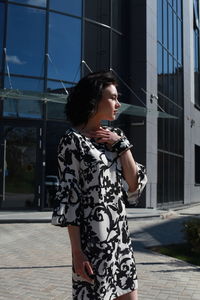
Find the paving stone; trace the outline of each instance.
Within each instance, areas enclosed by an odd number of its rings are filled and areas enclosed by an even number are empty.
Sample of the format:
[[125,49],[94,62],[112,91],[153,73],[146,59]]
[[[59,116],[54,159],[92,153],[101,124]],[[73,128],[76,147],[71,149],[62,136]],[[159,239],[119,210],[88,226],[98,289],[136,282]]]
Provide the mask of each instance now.
[[[58,228],[49,224],[41,223],[29,223],[27,224],[0,224],[1,245],[0,250],[0,300],[47,300],[72,300],[71,275],[71,253],[69,240],[66,228]],[[139,282],[139,300],[160,300],[164,299],[177,300],[181,299],[194,300],[200,299],[200,289],[199,285],[200,279],[200,268],[173,258],[155,253],[147,248],[155,243],[156,245],[184,241],[181,230],[183,221],[186,217],[177,217],[172,219],[129,220],[130,233],[133,238],[133,245],[135,252]]]

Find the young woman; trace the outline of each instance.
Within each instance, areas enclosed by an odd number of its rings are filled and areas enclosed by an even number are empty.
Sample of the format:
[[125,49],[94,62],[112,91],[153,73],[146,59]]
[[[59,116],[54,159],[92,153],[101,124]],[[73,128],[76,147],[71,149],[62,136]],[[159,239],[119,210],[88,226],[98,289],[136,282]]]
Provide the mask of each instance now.
[[146,180],[145,170],[142,166],[136,163],[130,150],[132,146],[119,128],[105,127],[101,125],[102,120],[114,121],[120,105],[118,98],[117,85],[116,80],[111,72],[92,73],[80,80],[71,93],[66,108],[67,117],[71,122],[72,126],[61,140],[58,150],[58,155],[60,182],[60,187],[56,197],[60,205],[54,210],[52,221],[53,225],[67,226],[71,244],[73,268],[73,300],[137,300],[137,290],[138,286],[136,270],[133,252],[129,235],[125,207],[129,192],[135,198],[139,197]]

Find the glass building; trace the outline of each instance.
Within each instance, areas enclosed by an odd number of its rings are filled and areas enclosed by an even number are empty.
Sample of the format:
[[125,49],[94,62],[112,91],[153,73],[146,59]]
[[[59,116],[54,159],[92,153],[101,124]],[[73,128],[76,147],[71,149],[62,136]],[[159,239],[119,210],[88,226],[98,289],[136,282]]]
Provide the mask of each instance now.
[[[121,113],[113,125],[121,127],[134,145],[133,152],[136,160],[147,166],[148,183],[139,205],[143,207],[170,207],[199,201],[200,181],[198,166],[200,159],[200,137],[198,128],[200,124],[199,70],[200,66],[199,37],[199,0],[159,0],[155,1],[137,0],[76,0],[72,1],[60,0],[0,0],[0,205],[0,209],[46,209],[51,208],[57,181],[57,164],[56,151],[59,140],[69,125],[64,114],[64,103],[69,89],[83,76],[92,71],[112,69],[119,82],[120,99],[123,103]],[[59,98],[60,92],[64,96]]]

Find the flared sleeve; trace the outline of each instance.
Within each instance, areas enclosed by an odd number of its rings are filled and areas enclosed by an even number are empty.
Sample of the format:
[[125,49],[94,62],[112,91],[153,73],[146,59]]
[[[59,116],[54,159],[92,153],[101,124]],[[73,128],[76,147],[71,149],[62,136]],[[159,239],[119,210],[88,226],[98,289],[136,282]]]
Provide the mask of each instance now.
[[136,205],[138,202],[142,192],[144,189],[147,183],[147,178],[146,171],[145,167],[141,164],[136,162],[137,170],[138,186],[136,190],[137,191],[132,192],[128,192],[128,203],[131,205]]
[[[142,192],[144,189],[147,183],[147,178],[146,171],[145,167],[141,164],[137,162],[136,161],[137,172],[137,176],[138,184],[137,189],[133,192],[129,192],[128,189],[128,185],[125,179],[126,178],[122,178],[122,181],[124,189],[127,195],[127,199],[128,205],[136,205],[138,202]],[[114,130],[119,136],[123,136],[124,137],[128,140],[126,136],[124,134],[122,130],[118,128],[114,128]],[[130,143],[129,140],[128,142]]]
[[81,190],[79,182],[80,157],[80,153],[79,144],[74,139],[71,134],[67,134],[62,138],[58,148],[58,161],[59,179],[60,183],[58,191],[56,195],[56,205],[53,211],[51,224],[64,227],[69,225],[80,226],[81,222]]

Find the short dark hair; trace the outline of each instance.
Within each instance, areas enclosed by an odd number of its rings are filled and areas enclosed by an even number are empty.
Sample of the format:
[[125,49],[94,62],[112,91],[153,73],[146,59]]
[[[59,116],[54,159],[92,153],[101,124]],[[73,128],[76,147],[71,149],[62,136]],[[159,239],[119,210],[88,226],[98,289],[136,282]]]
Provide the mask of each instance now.
[[68,97],[65,111],[67,118],[73,126],[78,126],[82,124],[87,124],[89,119],[97,110],[99,101],[101,100],[103,90],[108,86],[112,84],[117,86],[117,81],[115,77],[111,71],[104,72],[99,72],[91,73],[80,80],[77,84],[71,91]]

